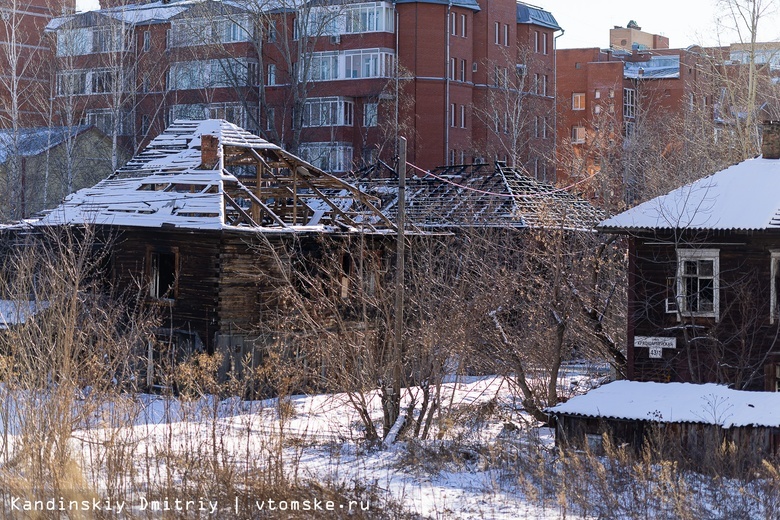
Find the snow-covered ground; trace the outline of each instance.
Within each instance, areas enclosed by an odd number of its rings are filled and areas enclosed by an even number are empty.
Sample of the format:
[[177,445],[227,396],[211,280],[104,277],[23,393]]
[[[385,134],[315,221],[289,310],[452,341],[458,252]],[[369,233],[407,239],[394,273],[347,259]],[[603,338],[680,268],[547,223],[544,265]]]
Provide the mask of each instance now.
[[[176,499],[195,502],[190,507],[202,507],[207,518],[214,502],[215,517],[246,517],[253,508],[291,507],[289,501],[306,499],[299,497],[276,497],[277,503],[263,503],[266,497],[254,497],[257,503],[236,502],[228,496],[210,497],[201,487],[197,497],[189,490],[189,482],[196,482],[197,461],[215,461],[239,469],[270,468],[275,457],[280,458],[290,479],[319,483],[334,489],[350,489],[358,502],[351,507],[367,507],[371,500],[394,504],[410,514],[425,518],[460,518],[529,519],[560,518],[564,513],[556,506],[541,508],[525,498],[505,464],[493,464],[491,450],[500,439],[523,444],[532,434],[534,441],[550,447],[554,441],[549,429],[530,427],[532,421],[524,415],[505,378],[493,376],[463,378],[444,384],[441,411],[428,441],[413,440],[403,434],[392,446],[370,445],[364,441],[360,417],[346,394],[293,396],[281,408],[275,399],[249,402],[233,398],[219,402],[211,397],[188,402],[146,394],[130,400],[123,406],[112,406],[109,412],[98,413],[74,435],[82,467],[88,475],[90,462],[105,460],[109,447],[127,446],[126,458],[136,466],[132,481],[141,482],[126,499],[126,508],[141,511],[152,502],[142,491],[172,481],[181,494],[168,497],[172,508]],[[381,424],[382,410],[379,396],[367,395],[370,413],[376,424]],[[406,389],[403,401],[404,409],[413,397],[420,403],[419,388]],[[104,479],[106,490],[117,486],[117,479],[93,474],[93,479]],[[105,427],[111,423],[133,426]],[[171,458],[171,453],[181,453],[181,458]],[[568,386],[576,387],[577,377]]]

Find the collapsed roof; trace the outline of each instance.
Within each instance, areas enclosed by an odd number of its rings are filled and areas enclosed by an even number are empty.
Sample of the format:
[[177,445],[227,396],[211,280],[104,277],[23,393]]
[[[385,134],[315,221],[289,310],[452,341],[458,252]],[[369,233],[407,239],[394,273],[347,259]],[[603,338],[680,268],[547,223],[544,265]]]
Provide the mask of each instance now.
[[394,229],[394,225],[373,204],[379,202],[350,184],[323,171],[279,147],[224,120],[185,121],[179,120],[150,142],[146,149],[109,177],[93,187],[80,190],[66,198],[62,204],[36,223],[40,225],[89,224],[143,227],[172,227],[190,229],[225,229],[254,231],[339,230],[376,231],[380,228]]
[[[442,167],[410,177],[406,184],[406,214],[408,224],[421,229],[429,229],[470,226],[491,227],[536,228],[554,227],[570,229],[591,230],[604,214],[587,201],[570,193],[565,189],[531,178],[520,169],[507,167],[500,163],[494,165],[478,164]],[[364,191],[381,199],[383,213],[391,220],[395,221],[398,201],[398,178],[376,178],[379,172],[371,171],[355,182]]]

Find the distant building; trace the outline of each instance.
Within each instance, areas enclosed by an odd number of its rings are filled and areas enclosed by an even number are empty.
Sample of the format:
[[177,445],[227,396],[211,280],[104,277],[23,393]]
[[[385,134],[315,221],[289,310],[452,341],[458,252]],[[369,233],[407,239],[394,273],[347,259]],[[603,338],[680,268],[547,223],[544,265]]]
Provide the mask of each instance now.
[[[3,202],[0,212],[5,218],[26,218],[42,210],[49,209],[57,205],[69,194],[78,189],[91,186],[111,174],[111,141],[94,126],[76,126],[72,127],[49,127],[23,128],[15,132],[11,129],[0,130],[0,186],[6,187],[11,186],[12,193],[3,193]],[[16,172],[14,186],[10,181],[12,171]],[[12,212],[9,205],[17,205]]]
[[[541,178],[552,177],[552,153],[554,146],[555,36],[561,29],[550,12],[511,0],[457,0],[448,4],[437,0],[400,0],[396,2],[307,3],[292,9],[283,4],[258,8],[247,4],[166,0],[122,5],[112,1],[101,10],[53,19],[47,28],[57,55],[56,98],[80,119],[138,149],[176,118],[225,118],[295,152],[327,171],[338,172],[394,155],[396,129],[408,138],[408,160],[423,168],[498,159],[519,165]],[[287,49],[300,49],[300,57],[288,54]]]
[[631,20],[626,27],[615,26],[610,31],[610,48],[614,50],[632,51],[637,50],[641,51],[646,50],[665,49],[669,49],[669,39],[663,36],[649,33],[642,31],[635,21]]

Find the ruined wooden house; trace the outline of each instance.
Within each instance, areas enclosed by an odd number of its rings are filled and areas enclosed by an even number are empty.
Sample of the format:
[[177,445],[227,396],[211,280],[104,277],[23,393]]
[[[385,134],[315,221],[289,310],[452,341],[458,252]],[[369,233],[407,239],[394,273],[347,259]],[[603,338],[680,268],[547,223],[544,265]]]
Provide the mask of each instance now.
[[76,227],[91,226],[110,246],[108,275],[116,288],[141,288],[147,304],[157,307],[165,320],[160,334],[166,334],[184,350],[223,351],[234,365],[255,352],[257,346],[271,340],[260,332],[271,314],[280,312],[280,290],[292,265],[303,260],[297,253],[322,249],[324,236],[339,244],[359,235],[381,242],[394,239],[394,225],[377,209],[372,198],[346,182],[328,174],[284,150],[224,120],[177,121],[114,174],[90,188],[80,190],[33,225],[38,228],[63,226]]

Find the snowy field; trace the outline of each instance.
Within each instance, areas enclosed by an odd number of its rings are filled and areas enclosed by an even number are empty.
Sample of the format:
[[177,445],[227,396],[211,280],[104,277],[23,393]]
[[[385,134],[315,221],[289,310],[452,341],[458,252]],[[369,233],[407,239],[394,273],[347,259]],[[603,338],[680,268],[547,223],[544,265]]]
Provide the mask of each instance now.
[[[498,441],[518,445],[530,441],[552,448],[554,440],[549,429],[531,427],[532,422],[522,412],[505,379],[498,377],[471,377],[444,384],[443,392],[445,413],[453,416],[431,430],[431,441],[410,440],[403,435],[391,446],[374,446],[364,443],[360,418],[345,394],[290,397],[281,408],[275,399],[251,402],[230,399],[219,402],[210,398],[188,402],[145,394],[94,413],[91,423],[74,432],[74,450],[88,481],[101,482],[102,491],[97,494],[103,508],[110,507],[116,515],[121,504],[124,514],[148,514],[157,507],[161,516],[166,508],[184,517],[252,517],[262,511],[271,516],[285,517],[287,508],[298,507],[305,511],[305,499],[313,512],[329,513],[317,508],[317,496],[266,496],[236,498],[223,490],[192,489],[191,482],[200,482],[193,474],[205,468],[191,467],[196,460],[244,469],[273,467],[278,461],[288,478],[351,491],[352,503],[332,503],[333,508],[363,510],[384,507],[389,502],[412,518],[461,518],[528,519],[561,518],[565,513],[556,506],[539,507],[527,500],[504,465],[491,463],[491,449]],[[105,460],[113,456],[133,465],[120,477],[105,477]],[[368,404],[376,424],[381,424],[382,410],[378,395],[370,395]],[[119,480],[134,482],[133,489],[111,497],[111,489],[123,488]],[[173,489],[169,496],[145,494],[145,489]],[[420,389],[406,389],[403,405],[416,396]],[[105,427],[111,423],[131,426]],[[577,379],[566,383],[576,387]]]

